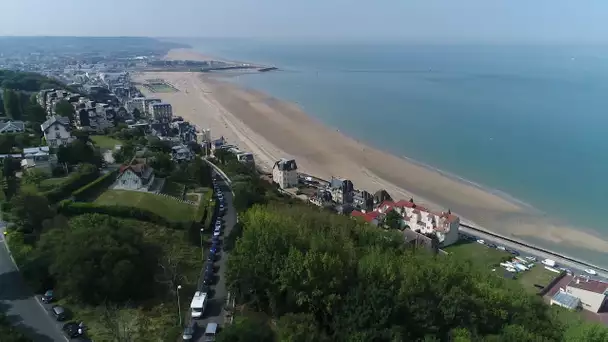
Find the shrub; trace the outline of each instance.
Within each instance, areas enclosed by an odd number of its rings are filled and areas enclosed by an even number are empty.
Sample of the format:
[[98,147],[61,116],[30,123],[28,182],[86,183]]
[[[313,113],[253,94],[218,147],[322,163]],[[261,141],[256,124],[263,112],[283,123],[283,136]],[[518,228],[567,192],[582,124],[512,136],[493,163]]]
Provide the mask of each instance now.
[[92,197],[101,190],[106,188],[110,185],[115,181],[118,174],[118,169],[113,171],[105,174],[84,186],[83,186],[72,193],[72,196],[78,201],[83,201],[87,199]]
[[71,174],[66,181],[61,184],[58,188],[41,193],[48,199],[49,203],[55,203],[70,196],[73,192],[96,179],[99,175],[97,168],[89,164],[83,164],[78,172]]
[[60,202],[57,211],[66,216],[73,216],[93,213],[104,214],[117,217],[128,218],[155,223],[177,229],[184,229],[189,227],[192,225],[192,221],[174,221],[166,218],[151,211],[139,208],[115,205],[110,206],[84,202],[75,202],[72,200],[64,200]]

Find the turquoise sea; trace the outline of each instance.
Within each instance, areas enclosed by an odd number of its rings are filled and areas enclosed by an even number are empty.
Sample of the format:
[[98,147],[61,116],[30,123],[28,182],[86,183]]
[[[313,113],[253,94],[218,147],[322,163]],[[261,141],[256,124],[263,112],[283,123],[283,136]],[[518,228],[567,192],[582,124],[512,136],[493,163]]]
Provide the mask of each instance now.
[[608,228],[605,213],[608,197],[608,47],[597,46],[413,45],[394,43],[316,43],[243,40],[181,39],[203,53],[228,59],[275,65],[283,71],[242,76],[237,79],[239,83],[297,103],[309,114],[356,138],[400,156],[405,156],[491,189],[495,189],[530,205],[552,217],[575,226],[593,230],[608,237]]

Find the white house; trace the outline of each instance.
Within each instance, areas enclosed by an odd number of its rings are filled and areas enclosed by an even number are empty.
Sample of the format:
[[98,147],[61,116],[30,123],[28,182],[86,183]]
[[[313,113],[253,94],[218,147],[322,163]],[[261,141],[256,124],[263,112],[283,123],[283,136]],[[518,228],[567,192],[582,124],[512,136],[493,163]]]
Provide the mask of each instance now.
[[277,183],[281,189],[284,189],[294,187],[298,185],[298,178],[297,165],[294,159],[288,159],[282,158],[282,159],[274,163],[272,177],[273,175],[273,182]]
[[72,142],[74,139],[71,134],[70,130],[71,130],[68,117],[52,116],[41,125],[41,129],[44,135],[44,137],[49,147],[57,147],[66,145]]
[[444,247],[448,246],[458,241],[459,237],[458,231],[460,224],[460,220],[458,216],[454,215],[449,211],[440,213],[435,213],[424,207],[414,203],[412,199],[408,201],[402,200],[397,202],[387,201],[382,202],[374,211],[385,214],[394,209],[402,218],[402,225],[405,227],[422,234],[433,234],[437,237],[440,244]]
[[604,305],[608,296],[608,283],[590,279],[588,277],[580,276],[575,276],[566,287],[565,292],[568,294],[580,299],[581,307],[586,310],[597,313]]
[[24,132],[25,130],[25,123],[22,121],[7,121],[5,122],[0,122],[0,134],[7,133],[17,133]]
[[134,164],[126,166],[122,166],[120,169],[120,174],[114,184],[113,188],[119,190],[150,191],[150,186],[154,181],[155,176],[152,168],[143,163],[138,164]]

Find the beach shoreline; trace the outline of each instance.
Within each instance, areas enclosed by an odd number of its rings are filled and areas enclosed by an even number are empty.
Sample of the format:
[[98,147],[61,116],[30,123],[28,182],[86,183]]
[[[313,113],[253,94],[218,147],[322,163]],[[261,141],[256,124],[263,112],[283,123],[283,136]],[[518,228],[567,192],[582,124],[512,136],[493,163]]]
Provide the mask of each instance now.
[[[175,114],[197,125],[199,129],[210,128],[213,137],[223,136],[230,142],[254,154],[257,163],[269,171],[275,161],[282,157],[294,157],[302,171],[322,178],[339,177],[351,179],[357,188],[373,192],[384,188],[396,199],[413,197],[415,201],[437,211],[450,210],[461,217],[462,222],[504,235],[523,240],[530,237],[544,241],[551,247],[563,245],[598,252],[608,251],[608,242],[591,232],[560,224],[550,219],[527,204],[497,190],[487,189],[483,186],[405,157],[398,157],[377,149],[327,126],[304,112],[294,104],[280,100],[256,90],[241,87],[210,74],[175,72],[167,73],[156,72],[135,76],[141,78],[163,78],[181,91],[174,93],[145,93],[172,103]],[[193,50],[173,50],[167,55],[167,59],[191,59],[204,60],[210,58]]]

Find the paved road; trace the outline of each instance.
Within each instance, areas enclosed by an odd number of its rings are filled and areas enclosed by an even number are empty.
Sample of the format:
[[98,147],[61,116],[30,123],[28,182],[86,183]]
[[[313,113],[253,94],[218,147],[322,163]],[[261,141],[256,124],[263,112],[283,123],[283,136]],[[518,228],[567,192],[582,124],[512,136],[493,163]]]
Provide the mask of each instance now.
[[[564,259],[563,259],[547,253],[515,243],[487,234],[463,227],[459,228],[462,233],[475,236],[488,242],[503,246],[518,252],[523,256],[533,256],[537,258],[539,262],[544,259],[551,259],[556,261],[558,267],[562,267],[570,269],[576,275],[589,275],[583,271],[589,267]],[[598,276],[588,276],[592,279],[607,281],[608,275],[598,271]]]
[[61,331],[59,326],[29,290],[25,284],[15,264],[13,263],[3,238],[4,222],[0,226],[0,311],[6,314],[11,322],[36,342],[66,341],[67,339]]
[[[203,334],[207,323],[212,322],[218,323],[221,326],[224,322],[224,312],[223,308],[227,298],[227,293],[225,274],[226,269],[227,253],[222,250],[220,257],[215,263],[216,269],[216,282],[212,287],[213,295],[206,308],[204,318],[197,321],[199,327],[197,335],[197,341],[203,341]],[[222,235],[222,240],[228,235],[237,221],[237,216],[233,206],[233,196],[231,190],[224,180],[217,182],[223,192],[225,211],[222,217],[224,222],[224,229]],[[207,246],[210,245],[210,241],[207,241]]]

